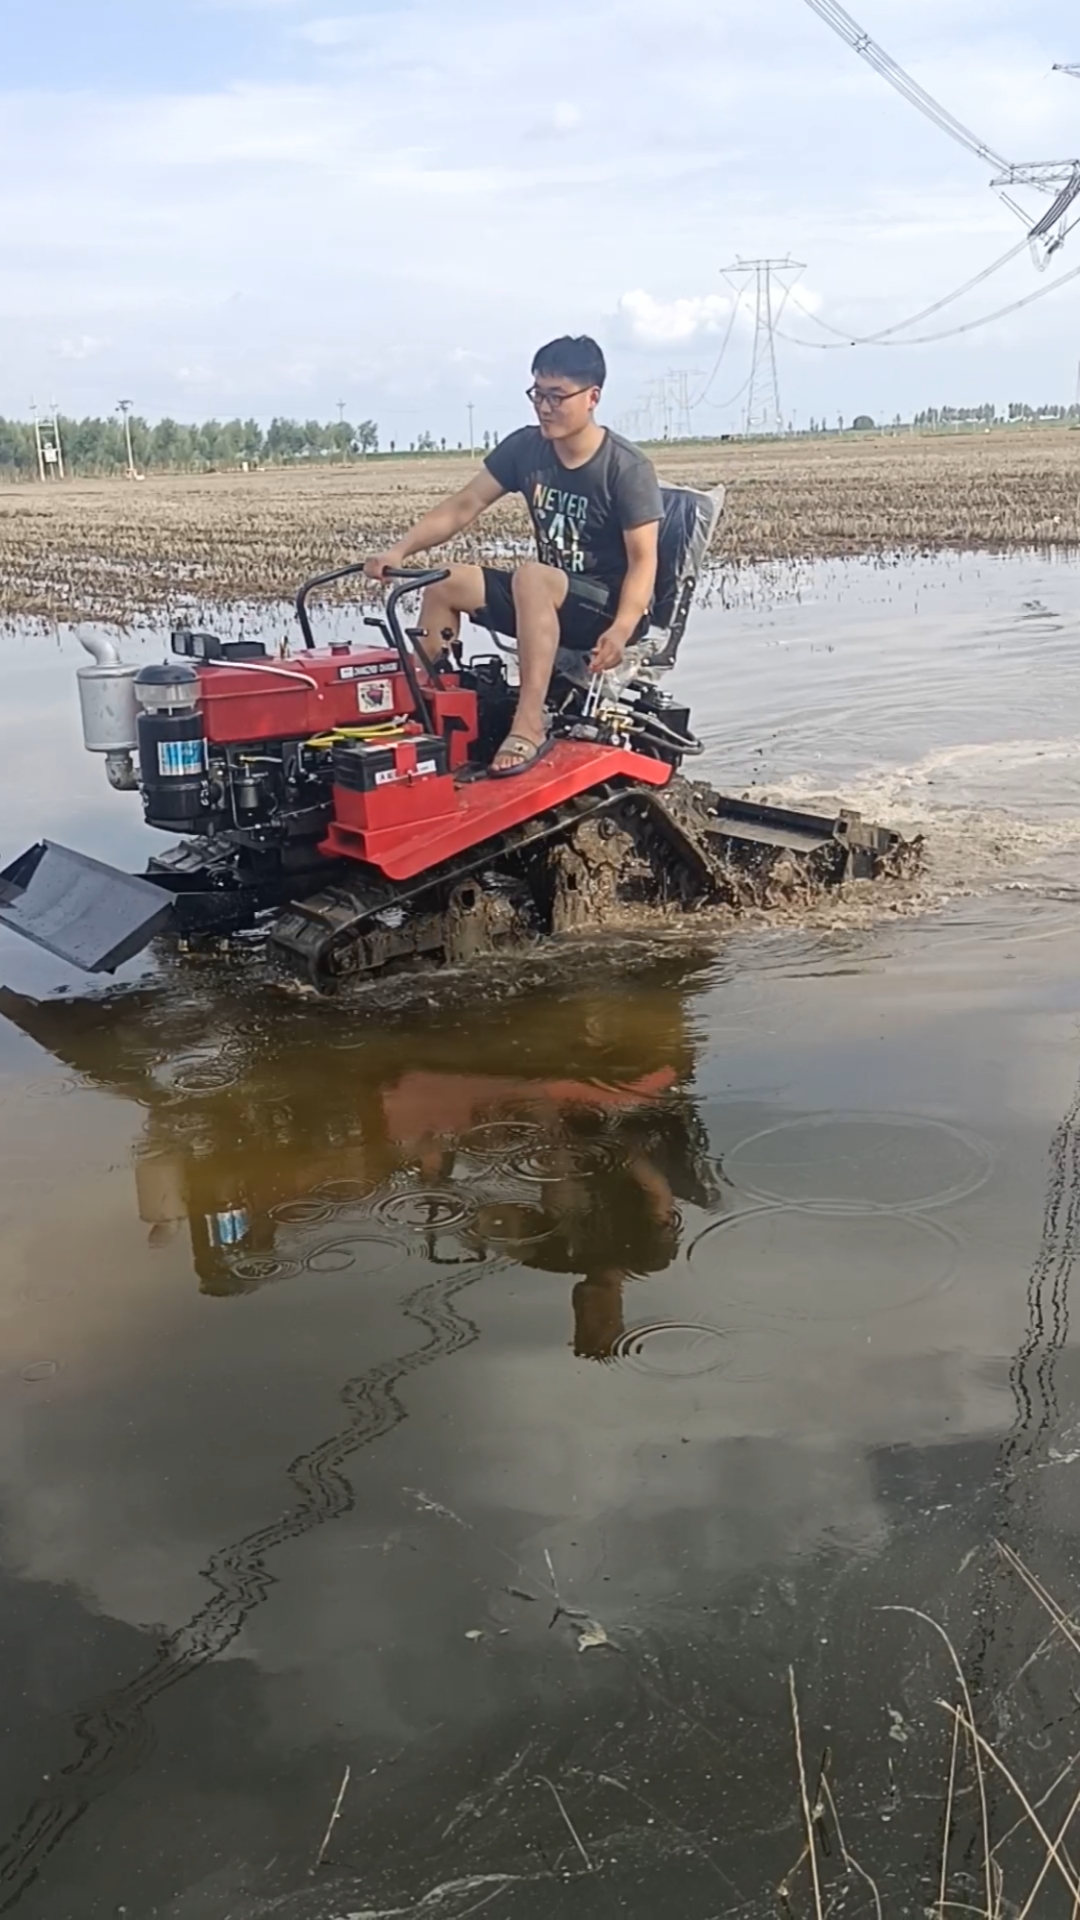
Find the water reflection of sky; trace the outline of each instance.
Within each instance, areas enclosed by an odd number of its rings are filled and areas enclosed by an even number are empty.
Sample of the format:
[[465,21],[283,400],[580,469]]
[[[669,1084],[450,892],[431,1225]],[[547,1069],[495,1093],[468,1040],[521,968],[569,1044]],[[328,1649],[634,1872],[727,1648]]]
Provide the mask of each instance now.
[[[526,994],[507,969],[347,1010],[297,1007],[222,973],[166,963],[140,992],[0,1005],[0,1298],[4,1359],[0,1624],[10,1651],[0,1763],[0,1871],[24,1913],[310,1914],[467,1912],[486,1899],[512,1916],[595,1913],[598,1893],[626,1914],[762,1912],[799,1849],[784,1687],[794,1663],[814,1758],[830,1743],[860,1852],[895,1901],[909,1894],[941,1836],[934,1782],[948,1760],[934,1698],[948,1682],[913,1625],[877,1609],[912,1604],[948,1621],[971,1673],[979,1710],[1040,1788],[1073,1749],[1060,1706],[1074,1677],[1058,1652],[1021,1671],[1043,1636],[1042,1616],[1002,1574],[992,1540],[1011,1541],[1067,1601],[1080,1392],[1067,1318],[1077,1231],[1075,907],[1070,898],[1004,892],[906,923],[742,936],[715,952],[619,955],[597,947],[538,967]],[[60,835],[87,845],[98,818],[74,771]],[[353,1776],[322,1880],[308,1874],[346,1765]],[[586,1867],[546,1782],[553,1783],[590,1859]],[[611,1642],[578,1651],[589,1622]]]

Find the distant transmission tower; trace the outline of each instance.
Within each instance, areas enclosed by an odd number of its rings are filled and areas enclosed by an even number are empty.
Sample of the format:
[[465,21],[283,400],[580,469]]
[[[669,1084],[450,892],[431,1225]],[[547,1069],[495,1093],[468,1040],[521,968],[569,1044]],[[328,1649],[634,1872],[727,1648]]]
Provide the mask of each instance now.
[[738,260],[735,265],[720,270],[733,285],[735,276],[743,276],[742,283],[736,290],[739,300],[744,299],[752,275],[755,289],[754,308],[755,323],[750,376],[748,385],[744,430],[746,435],[782,433],[783,428],[775,345],[775,332],[780,313],[773,289],[778,287],[782,296],[780,312],[794,282],[785,285],[781,275],[792,274],[797,278],[805,266],[790,259],[766,258],[746,261]]
[[49,478],[64,479],[65,475],[62,444],[57,403],[53,400],[45,416],[40,415],[36,404],[31,403],[31,410],[39,475],[42,482]]

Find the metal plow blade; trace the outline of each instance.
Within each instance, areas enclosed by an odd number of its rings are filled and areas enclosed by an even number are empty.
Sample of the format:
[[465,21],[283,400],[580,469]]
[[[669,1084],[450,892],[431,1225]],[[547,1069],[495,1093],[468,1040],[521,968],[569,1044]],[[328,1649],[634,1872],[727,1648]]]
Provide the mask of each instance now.
[[170,919],[174,896],[165,889],[50,841],[41,841],[0,872],[0,923],[65,961],[91,972],[110,973],[145,947]]

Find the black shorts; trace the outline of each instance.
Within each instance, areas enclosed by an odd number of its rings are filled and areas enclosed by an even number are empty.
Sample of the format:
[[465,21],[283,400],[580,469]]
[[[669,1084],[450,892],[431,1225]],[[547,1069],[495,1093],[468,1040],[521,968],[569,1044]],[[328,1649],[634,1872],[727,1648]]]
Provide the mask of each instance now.
[[[560,645],[573,651],[591,652],[601,636],[611,624],[616,608],[616,597],[598,582],[587,580],[578,581],[571,576],[567,595],[559,612]],[[513,572],[484,566],[485,606],[469,617],[474,623],[509,638],[516,638],[516,612],[512,589]],[[644,620],[635,639],[647,630],[648,622]]]

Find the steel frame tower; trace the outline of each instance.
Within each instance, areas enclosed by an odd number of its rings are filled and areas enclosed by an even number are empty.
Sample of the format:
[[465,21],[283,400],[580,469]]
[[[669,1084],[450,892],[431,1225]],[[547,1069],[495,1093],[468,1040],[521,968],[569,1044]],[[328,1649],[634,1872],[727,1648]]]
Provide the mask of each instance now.
[[751,275],[754,283],[754,335],[743,432],[748,436],[756,433],[781,434],[784,425],[780,397],[774,333],[779,319],[774,300],[774,282],[780,286],[785,300],[790,290],[778,277],[786,272],[799,276],[805,265],[786,257],[743,260],[720,270],[732,285],[736,276],[744,276],[742,285],[736,289],[737,299],[744,299]]
[[31,403],[31,411],[39,478],[43,482],[50,478],[65,479],[65,472],[57,403],[53,401],[44,417],[40,414],[36,404]]

